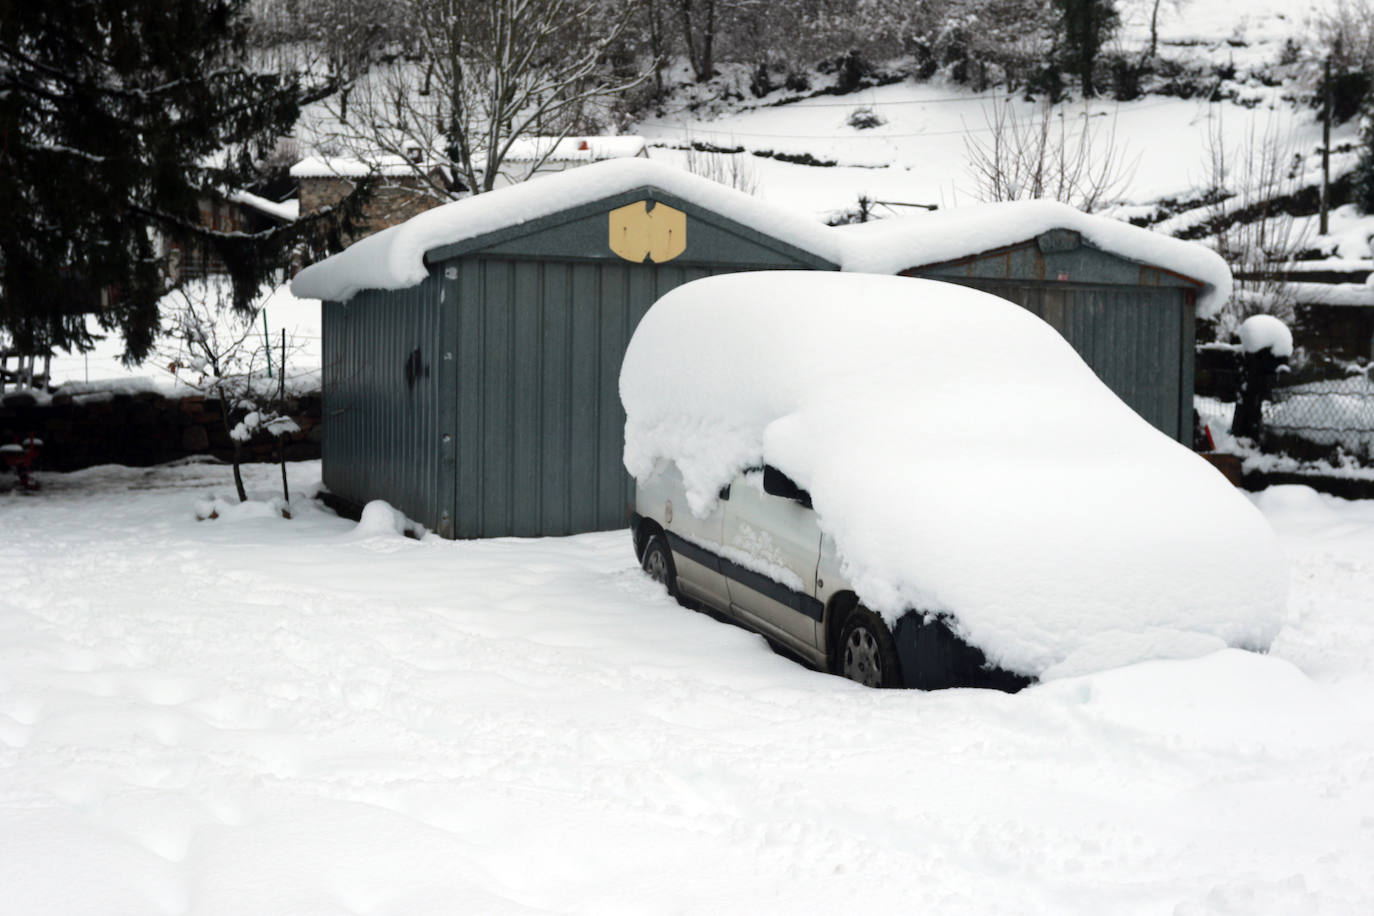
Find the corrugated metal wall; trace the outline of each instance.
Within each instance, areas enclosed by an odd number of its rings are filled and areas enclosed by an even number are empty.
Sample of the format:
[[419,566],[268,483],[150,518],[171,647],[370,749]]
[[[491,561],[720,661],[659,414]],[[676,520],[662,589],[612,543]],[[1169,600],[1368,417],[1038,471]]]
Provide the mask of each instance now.
[[1193,309],[1182,289],[1171,287],[1037,285],[1014,281],[946,277],[940,278],[982,289],[1022,305],[1058,330],[1111,389],[1155,427],[1184,443],[1192,444],[1192,363]]
[[436,502],[436,492],[442,485],[442,379],[440,277],[433,272],[421,285],[398,291],[363,291],[346,303],[326,302],[322,313],[324,418],[323,463],[325,486],[347,498],[384,499],[427,527],[441,529],[443,508]]
[[633,500],[633,482],[622,465],[624,414],[618,397],[618,378],[625,348],[638,321],[657,298],[678,285],[725,269],[689,265],[467,257],[454,262],[458,275],[456,428],[458,432],[454,532],[459,537],[554,535],[625,527]]

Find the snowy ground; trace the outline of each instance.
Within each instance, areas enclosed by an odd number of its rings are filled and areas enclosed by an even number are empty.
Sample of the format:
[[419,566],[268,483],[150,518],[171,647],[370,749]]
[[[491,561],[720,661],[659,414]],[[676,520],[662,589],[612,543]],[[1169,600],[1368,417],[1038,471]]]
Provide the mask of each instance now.
[[[0,496],[0,912],[83,914],[749,913],[772,912],[1106,913],[1371,913],[1374,904],[1374,507],[1282,487],[1257,497],[1292,557],[1291,621],[1269,657],[1230,651],[1187,663],[1152,663],[1033,688],[1020,694],[873,692],[773,656],[759,638],[675,606],[634,568],[625,532],[546,540],[453,543],[364,530],[298,499],[289,522],[259,504],[198,523],[196,505],[230,489],[226,468],[195,464],[161,469],[96,468],[67,475],[44,474],[42,494]],[[251,488],[270,497],[276,469],[252,467]],[[317,463],[291,466],[297,494],[319,476]]]

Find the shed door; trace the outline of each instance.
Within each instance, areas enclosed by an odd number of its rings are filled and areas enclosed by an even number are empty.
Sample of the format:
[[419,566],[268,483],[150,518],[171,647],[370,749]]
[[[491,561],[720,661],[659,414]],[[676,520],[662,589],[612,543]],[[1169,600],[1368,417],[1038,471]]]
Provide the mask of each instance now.
[[1185,430],[1191,438],[1191,414],[1181,418],[1184,350],[1181,327],[1186,306],[1178,290],[1115,287],[1069,288],[1050,287],[1033,290],[1039,302],[1028,307],[1060,332],[1111,389],[1150,423],[1175,439]]
[[1044,285],[959,279],[953,280],[1017,302],[1058,330],[1100,378],[1126,403],[1157,428],[1173,438],[1191,445],[1192,353],[1192,311],[1180,288]]
[[633,504],[633,483],[622,464],[624,416],[617,391],[620,367],[631,333],[651,304],[671,288],[720,271],[692,265],[554,261],[493,257],[459,260],[457,423],[456,537],[556,535],[626,527]]

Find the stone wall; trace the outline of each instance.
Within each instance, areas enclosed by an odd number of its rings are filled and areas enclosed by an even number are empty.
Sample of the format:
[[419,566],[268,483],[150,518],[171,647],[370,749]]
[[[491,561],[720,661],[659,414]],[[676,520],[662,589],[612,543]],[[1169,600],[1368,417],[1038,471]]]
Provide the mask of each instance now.
[[[418,214],[439,205],[441,201],[421,190],[418,178],[392,178],[374,190],[363,212],[362,223],[355,238],[361,238],[405,221]],[[337,203],[353,191],[353,182],[343,177],[330,176],[299,179],[300,214],[311,214]]]
[[[193,455],[211,455],[227,460],[233,456],[233,443],[227,434],[220,402],[199,397],[170,398],[151,392],[75,396],[54,395],[49,403],[40,403],[29,394],[10,394],[0,400],[0,445],[33,434],[44,442],[37,469],[68,471],[108,463],[143,467]],[[318,459],[322,435],[320,397],[314,394],[292,399],[287,406],[301,431],[284,437],[287,460]],[[277,441],[260,436],[242,447],[243,461],[276,461]]]

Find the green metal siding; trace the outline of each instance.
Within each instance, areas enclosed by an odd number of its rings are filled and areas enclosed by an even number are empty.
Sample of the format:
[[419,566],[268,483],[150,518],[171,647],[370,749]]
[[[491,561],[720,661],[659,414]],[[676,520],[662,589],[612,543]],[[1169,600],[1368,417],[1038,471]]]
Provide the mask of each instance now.
[[624,527],[633,501],[633,482],[622,465],[624,415],[617,392],[620,366],[633,329],[654,300],[679,284],[720,271],[707,266],[532,260],[481,256],[462,258],[451,265],[458,274],[456,428],[458,437],[454,534],[458,537],[541,536]]
[[1037,284],[1025,281],[940,277],[990,292],[1023,306],[1059,331],[1110,389],[1151,424],[1177,440],[1191,445],[1192,375],[1192,308],[1183,289],[1169,287],[1081,286],[1065,284]]
[[911,268],[903,273],[976,287],[1018,303],[1054,326],[1114,392],[1154,426],[1182,443],[1192,445],[1194,297],[1201,283],[1161,268],[1124,259],[1084,243],[1075,231],[1053,230],[1023,243],[952,261]]
[[420,286],[392,292],[364,291],[346,303],[326,302],[322,306],[324,427],[323,480],[330,490],[357,503],[382,498],[429,528],[442,530],[442,496],[435,499],[442,485],[445,456],[442,446],[444,397],[442,393],[443,363],[439,276],[433,272]]

